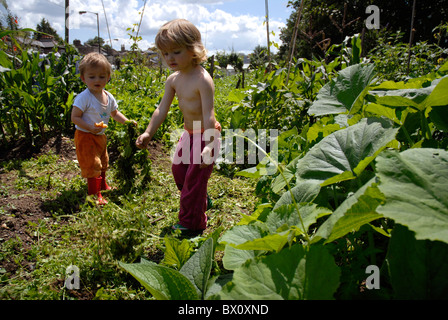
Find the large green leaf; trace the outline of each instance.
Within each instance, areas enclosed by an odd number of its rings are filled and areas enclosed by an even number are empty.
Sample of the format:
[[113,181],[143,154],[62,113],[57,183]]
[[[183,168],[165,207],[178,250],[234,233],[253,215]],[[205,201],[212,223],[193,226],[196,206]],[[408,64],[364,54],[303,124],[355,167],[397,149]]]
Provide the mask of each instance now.
[[447,275],[448,267],[448,244],[438,241],[420,240],[416,240],[413,233],[405,227],[400,225],[396,225],[392,233],[388,251],[386,258],[390,279],[394,292],[395,299],[447,299],[448,295],[448,279]]
[[272,211],[268,216],[266,220],[266,224],[272,234],[273,233],[284,231],[293,227],[299,231],[299,234],[307,233],[310,226],[316,222],[318,218],[331,214],[331,210],[319,207],[315,204],[309,203],[298,205],[300,217],[294,205],[284,205]]
[[334,241],[334,240],[342,237],[350,232],[359,230],[360,227],[382,217],[382,216],[375,211],[378,205],[384,201],[384,196],[381,194],[376,186],[372,186],[367,188],[363,194],[357,198],[357,202],[352,206],[346,210],[344,210],[345,205],[340,206],[342,211],[345,211],[343,216],[336,221],[326,242],[326,243]]
[[130,264],[119,262],[119,265],[128,272],[136,279],[158,300],[195,300],[199,298],[195,287],[192,282],[176,270],[148,261],[145,261],[141,263]]
[[334,299],[333,295],[339,285],[340,270],[336,265],[333,258],[323,246],[316,246],[304,247],[300,244],[296,244],[277,253],[247,262],[239,268],[234,271],[233,279],[226,284],[223,289],[215,298],[226,299],[251,300],[275,300],[284,299],[288,300],[301,299]]
[[436,106],[432,107],[432,109],[429,114],[429,116],[431,120],[439,131],[448,132],[448,105],[445,106]]
[[261,223],[257,224],[243,225],[238,225],[229,230],[221,237],[220,242],[224,244],[230,245],[238,249],[247,250],[255,250],[280,251],[287,242],[289,237],[287,232],[273,233],[269,233],[266,226]]
[[[375,103],[391,107],[412,107],[413,109],[422,111],[429,107],[436,106],[443,106],[448,104],[448,76],[444,76],[446,77],[433,80],[429,86],[426,86],[422,83],[423,79],[418,80],[405,84],[399,83],[395,83],[395,86],[388,82],[388,85],[381,85],[376,87],[367,95],[366,99]],[[421,86],[416,86],[417,83]]]
[[293,231],[287,230],[282,232],[276,233],[268,234],[262,237],[251,240],[236,246],[235,248],[243,250],[261,250],[279,252],[286,244],[290,238],[290,234],[293,234]]
[[286,191],[280,198],[276,203],[274,207],[274,210],[284,205],[293,204],[292,198],[292,194],[296,203],[308,202],[312,202],[316,198],[319,193],[321,188],[318,182],[313,181],[309,181],[305,180],[306,181],[299,181],[297,185],[290,190]]
[[350,232],[358,230],[362,225],[376,219],[382,216],[378,214],[375,214],[375,210],[378,205],[378,203],[383,197],[379,192],[374,183],[375,178],[373,178],[345,200],[318,229],[314,235],[313,234],[312,243],[317,242],[322,239],[327,239],[326,242],[330,242]]
[[316,99],[310,107],[308,113],[315,116],[321,116],[331,114],[336,114],[348,112],[352,114],[356,113],[362,106],[364,96],[375,75],[374,70],[374,65],[372,64],[368,65],[358,64],[346,68],[339,72],[338,76],[322,87],[317,95]]
[[438,106],[447,106],[448,104],[448,76],[433,81],[432,85],[435,85],[435,87],[432,91],[428,98],[425,101],[425,106],[427,107]]
[[296,174],[299,179],[305,179],[316,180],[323,186],[342,181],[356,178],[387,145],[394,140],[398,130],[393,128],[391,122],[385,119],[365,118],[358,123],[345,129],[337,131],[326,137],[313,147],[303,158],[298,161]]
[[431,120],[436,126],[440,130],[446,132],[448,131],[448,76],[446,76],[440,80],[440,81],[431,93],[429,97],[426,99],[425,104],[431,108],[431,112],[429,114]]
[[249,259],[253,259],[256,255],[256,251],[252,250],[245,250],[237,249],[234,247],[230,245],[226,245],[225,248],[224,252],[224,256],[222,260],[224,268],[228,270],[234,270],[239,267]]
[[164,256],[163,263],[169,266],[175,267],[179,269],[187,262],[191,255],[192,247],[191,243],[186,239],[184,239],[181,241],[173,237],[166,236],[164,240],[165,244]]
[[416,233],[416,239],[440,240],[448,243],[448,152],[441,149],[410,149],[400,153],[391,151],[384,152],[377,159],[376,169],[380,182],[378,186],[380,190],[386,197],[385,203],[377,208],[377,212],[406,226]]
[[245,242],[257,239],[267,235],[267,232],[263,230],[259,226],[254,224],[248,225],[237,225],[231,228],[230,230],[226,231],[220,239],[220,243],[227,244],[234,246],[234,247],[241,244],[245,243]]
[[214,246],[212,238],[208,238],[183,266],[180,271],[181,275],[182,274],[194,284],[198,292],[198,295],[203,299],[205,295],[207,289],[207,285],[211,270],[213,261]]
[[433,88],[434,87],[427,87],[425,88],[399,89],[397,90],[381,90],[371,91],[368,95],[367,100],[383,105],[391,107],[411,107],[417,110],[424,110],[424,104],[425,99],[429,96]]

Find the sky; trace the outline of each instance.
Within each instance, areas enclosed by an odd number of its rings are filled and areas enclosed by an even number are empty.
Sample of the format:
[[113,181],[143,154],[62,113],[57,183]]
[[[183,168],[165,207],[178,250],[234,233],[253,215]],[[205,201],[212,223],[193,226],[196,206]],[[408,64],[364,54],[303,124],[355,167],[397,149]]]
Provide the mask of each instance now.
[[[139,43],[140,49],[145,50],[153,46],[155,36],[158,30],[165,22],[178,18],[184,18],[195,24],[201,32],[203,41],[209,53],[226,52],[251,53],[257,45],[267,46],[267,42],[265,18],[265,0],[147,0],[144,12],[144,0],[70,0],[68,11],[70,15],[69,43],[78,38],[82,43],[97,36],[97,16],[93,13],[98,13],[100,29],[100,35],[108,44],[112,43],[114,49],[119,50],[123,43],[128,50],[132,42],[128,29],[139,23],[143,11],[143,17],[140,32],[142,39]],[[65,38],[65,25],[64,21],[65,5],[65,0],[7,0],[10,11],[19,18],[19,28],[34,28],[44,18],[49,21],[51,25],[61,37]],[[270,40],[280,44],[279,35],[293,9],[287,7],[288,0],[268,0],[269,10],[269,25],[271,33]],[[94,12],[80,15],[78,11],[85,11]],[[271,47],[272,52],[276,52],[275,47]],[[2,6],[1,11],[6,12]]]

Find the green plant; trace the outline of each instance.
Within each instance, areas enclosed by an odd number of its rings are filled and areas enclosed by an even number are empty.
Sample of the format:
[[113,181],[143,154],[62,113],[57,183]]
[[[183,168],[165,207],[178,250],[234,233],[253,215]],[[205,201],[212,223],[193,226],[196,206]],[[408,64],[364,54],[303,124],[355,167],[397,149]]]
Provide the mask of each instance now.
[[[429,115],[434,110],[445,112],[448,101],[446,86],[446,66],[442,66],[437,72],[405,83],[385,82],[376,86],[372,66],[354,65],[344,69],[320,91],[309,112],[320,117],[314,125],[307,128],[301,135],[302,153],[288,165],[269,160],[278,168],[278,177],[270,180],[279,196],[273,203],[262,203],[251,216],[245,216],[238,225],[225,232],[219,242],[225,245],[224,268],[234,271],[233,279],[214,297],[224,299],[307,299],[350,298],[368,296],[379,298],[397,298],[410,297],[410,293],[423,298],[443,297],[448,287],[448,282],[439,278],[438,268],[447,264],[448,236],[446,227],[448,208],[446,188],[441,186],[448,184],[446,139],[433,138],[435,131],[444,129],[443,123],[434,123]],[[382,290],[377,293],[365,289],[366,269],[370,264],[382,267]],[[418,116],[410,143],[400,132],[406,124],[395,119],[397,113],[390,112],[399,106],[401,117],[412,113]],[[264,165],[241,171],[241,175],[258,177],[263,174]],[[405,268],[406,274],[417,273],[417,283],[406,282],[399,270]],[[396,252],[408,240],[412,247],[398,258]],[[314,259],[319,259],[319,268],[313,268]],[[381,88],[390,88],[386,94],[379,94]],[[429,274],[434,274],[427,283],[422,280]],[[328,124],[334,124],[331,130],[327,131]],[[403,91],[402,86],[413,89]]]
[[[24,50],[17,44],[18,51],[16,55],[11,55],[4,51],[0,51],[0,99],[1,103],[0,126],[3,142],[7,142],[8,137],[16,139],[22,135],[26,137],[31,145],[39,137],[45,139],[48,131],[68,132],[71,128],[70,114],[74,96],[73,92],[81,87],[81,80],[76,76],[75,69],[76,58],[74,49],[68,46],[66,52],[57,60],[54,54],[45,59],[41,59],[38,53]],[[13,37],[14,32],[10,30],[0,31],[0,39],[7,35]]]
[[[205,240],[196,252],[187,260],[182,265],[178,271],[172,268],[154,263],[142,258],[140,263],[130,264],[119,262],[120,266],[134,277],[158,300],[190,300],[207,299],[220,290],[224,282],[229,280],[227,276],[217,276],[210,278],[210,274],[212,270],[214,253],[216,249],[216,239],[220,232],[215,232],[212,236]],[[170,247],[170,248],[177,251],[177,256],[188,254],[189,248],[184,241],[184,246]]]
[[[402,42],[404,35],[402,32],[394,33],[387,33],[382,31],[377,41],[377,45],[369,52],[369,57],[376,66],[380,77],[386,80],[402,81],[411,78],[420,77],[433,71],[435,65],[440,64],[440,59],[442,62],[448,51],[438,45],[426,41],[418,42],[410,48],[408,44]],[[412,54],[410,60],[410,71],[408,75],[407,68],[409,49]],[[444,29],[441,27],[441,31]]]
[[121,145],[119,148],[120,152],[120,155],[116,162],[115,178],[118,183],[120,191],[124,194],[143,188],[150,182],[150,173],[151,165],[148,156],[149,153],[147,149],[139,150],[135,144],[138,135],[137,134],[135,122],[131,121],[127,121],[125,124],[125,132],[121,132],[118,134],[120,139]]

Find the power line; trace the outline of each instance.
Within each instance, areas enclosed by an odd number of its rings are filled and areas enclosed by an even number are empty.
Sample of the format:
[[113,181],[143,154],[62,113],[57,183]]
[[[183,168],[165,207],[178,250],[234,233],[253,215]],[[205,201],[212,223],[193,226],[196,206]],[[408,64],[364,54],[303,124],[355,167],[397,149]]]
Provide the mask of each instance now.
[[110,33],[109,28],[107,17],[107,16],[103,0],[101,0],[102,4],[105,17],[106,23],[107,28],[110,42],[111,49],[112,47],[112,42]]
[[66,8],[62,5],[60,5],[56,3],[52,2],[48,0],[44,0],[48,3],[65,9]]

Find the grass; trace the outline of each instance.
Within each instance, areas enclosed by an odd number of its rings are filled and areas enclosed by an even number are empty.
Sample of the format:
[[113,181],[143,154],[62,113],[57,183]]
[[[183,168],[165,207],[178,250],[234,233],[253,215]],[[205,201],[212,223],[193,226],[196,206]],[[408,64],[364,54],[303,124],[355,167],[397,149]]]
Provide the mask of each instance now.
[[[179,194],[171,174],[168,155],[162,153],[152,162],[151,169],[152,180],[147,189],[140,193],[122,195],[118,189],[105,193],[110,204],[102,207],[97,206],[86,196],[86,183],[80,176],[76,163],[52,152],[26,160],[16,160],[3,163],[0,172],[0,191],[4,199],[0,204],[0,299],[40,300],[81,299],[151,299],[150,295],[135,279],[118,267],[118,261],[130,262],[137,261],[142,257],[157,262],[163,260],[164,236],[176,237],[180,235],[171,233],[170,226],[177,222]],[[221,226],[225,231],[239,221],[242,213],[250,214],[255,206],[254,181],[241,178],[229,178],[215,169],[209,183],[209,194],[213,200],[214,207],[207,212],[209,219],[208,228],[201,237],[206,236]],[[80,269],[80,290],[70,290],[65,288],[66,268],[74,264]],[[108,181],[114,185],[114,167],[112,162]],[[23,207],[28,200],[29,207]]]

